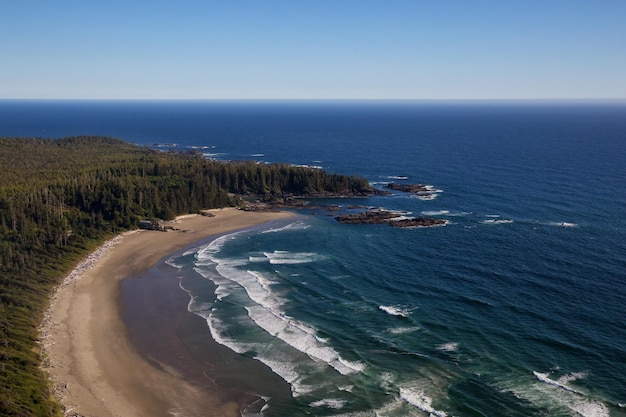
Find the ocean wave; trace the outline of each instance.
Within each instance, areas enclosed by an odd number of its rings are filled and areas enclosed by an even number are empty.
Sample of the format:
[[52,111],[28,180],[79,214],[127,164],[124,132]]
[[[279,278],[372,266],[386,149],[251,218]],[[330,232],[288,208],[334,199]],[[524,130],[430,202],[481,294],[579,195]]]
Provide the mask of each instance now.
[[578,224],[574,223],[566,222],[548,222],[547,225],[552,226],[559,227],[574,228],[579,227]]
[[514,223],[514,220],[508,219],[489,219],[487,220],[483,220],[482,223],[485,224],[509,224]]
[[308,326],[285,315],[258,305],[246,307],[249,316],[259,327],[263,329],[271,335],[281,340],[290,346],[312,358],[310,359],[322,361],[343,375],[358,373],[363,371],[365,367],[363,363],[348,361],[341,357],[338,352],[331,347],[322,342],[322,340],[316,336],[316,332]]
[[[286,315],[282,308],[285,302],[281,297],[273,292],[271,288],[274,283],[270,277],[259,272],[248,270],[244,271],[239,268],[240,260],[229,261],[223,260],[215,260],[219,262],[216,269],[220,276],[211,278],[217,286],[215,291],[217,298],[221,300],[239,288],[244,290],[252,305],[243,306],[251,320],[260,328],[298,351],[303,353],[315,361],[322,361],[343,375],[361,372],[364,368],[363,364],[346,360],[336,351],[317,335],[314,329]],[[301,254],[282,251],[276,251],[270,254],[281,257],[297,255],[295,259],[310,258],[313,254]]]
[[238,231],[217,238],[213,240],[206,245],[202,247],[195,253],[196,265],[201,264],[207,262],[211,264],[215,264],[214,256],[223,249],[224,246],[230,241],[235,239],[244,232]]
[[311,227],[307,224],[301,221],[296,221],[298,222],[294,222],[282,227],[265,230],[261,232],[262,234],[267,233],[277,233],[287,231],[298,231],[305,230]]
[[212,314],[206,319],[213,340],[239,354],[244,354],[255,351],[254,358],[267,366],[277,375],[289,384],[292,392],[294,396],[304,395],[314,391],[315,387],[305,383],[302,381],[304,373],[298,370],[295,362],[285,358],[281,353],[270,350],[265,346],[261,344],[251,343],[243,343],[232,337],[227,336],[230,327],[230,323],[225,323]]
[[344,400],[332,398],[327,398],[329,399],[324,399],[312,402],[308,405],[311,407],[325,407],[335,409],[339,409],[343,408],[346,404],[347,402]]
[[413,193],[412,198],[420,199],[418,200],[428,201],[436,199],[439,195],[440,194],[436,193],[432,192],[434,193],[428,193],[414,194]]
[[410,326],[412,327],[394,327],[387,329],[387,332],[396,335],[404,334],[414,332],[420,330],[420,327],[414,326]]
[[430,415],[438,417],[447,417],[447,414],[443,411],[437,410],[432,407],[432,399],[429,397],[421,390],[403,387],[400,387],[399,394],[402,399],[408,403],[416,407],[420,410],[430,414]]
[[269,259],[265,256],[249,256],[248,259],[249,262],[254,263],[264,263],[269,261]]
[[573,380],[557,381],[553,380],[548,377],[549,373],[540,373],[533,370],[533,375],[540,381],[545,383],[551,385],[558,387],[570,392],[583,395],[576,390],[565,384]]
[[575,403],[571,407],[571,409],[583,417],[610,417],[610,413],[606,405],[599,401],[591,400],[593,401]]
[[548,394],[547,398],[540,397],[528,393],[520,395],[534,402],[539,400],[539,404],[550,407],[551,406],[545,403],[546,399],[556,407],[568,409],[583,417],[609,417],[610,413],[607,405],[599,399],[591,398],[581,391],[573,388],[567,384],[586,377],[588,373],[584,372],[571,373],[564,375],[555,380],[551,378],[549,373],[541,373],[533,370],[534,377],[546,386],[552,387],[543,391],[544,395]]
[[300,264],[313,262],[321,259],[321,255],[316,253],[308,252],[298,252],[280,251],[276,250],[272,252],[263,252],[264,256],[268,259],[270,264]]
[[422,211],[421,214],[427,216],[438,216],[449,215],[451,211],[447,210],[434,210],[432,211]]
[[404,317],[408,317],[415,308],[410,309],[404,308],[401,306],[392,306],[380,305],[378,308],[386,313],[390,315]]
[[460,345],[458,342],[447,342],[449,343],[445,343],[437,345],[436,348],[439,350],[447,352],[454,352],[458,350]]
[[293,167],[304,168],[315,169],[322,170],[325,168],[322,166],[318,165],[300,164],[292,164]]
[[202,153],[205,158],[212,159],[218,159],[229,154],[225,153],[216,153],[204,152]]

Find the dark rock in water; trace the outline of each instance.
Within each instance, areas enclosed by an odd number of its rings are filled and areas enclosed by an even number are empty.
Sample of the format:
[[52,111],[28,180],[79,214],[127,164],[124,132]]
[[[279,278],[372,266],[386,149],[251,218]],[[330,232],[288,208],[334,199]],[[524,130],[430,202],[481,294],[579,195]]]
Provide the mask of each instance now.
[[384,187],[398,191],[409,193],[425,193],[432,192],[432,189],[428,185],[422,184],[398,184],[391,182]]
[[379,224],[387,222],[393,218],[397,218],[399,215],[388,211],[380,211],[367,211],[358,213],[350,214],[343,214],[336,217],[335,218],[338,222],[346,224]]
[[447,221],[440,219],[429,218],[425,218],[419,217],[421,218],[403,219],[394,221],[390,221],[389,224],[394,227],[428,227],[445,225]]
[[345,224],[381,224],[385,223],[395,227],[399,227],[403,228],[410,227],[427,227],[445,225],[447,221],[433,218],[404,218],[398,219],[399,215],[400,214],[383,210],[378,211],[368,211],[357,213],[340,215],[334,218],[339,222]]

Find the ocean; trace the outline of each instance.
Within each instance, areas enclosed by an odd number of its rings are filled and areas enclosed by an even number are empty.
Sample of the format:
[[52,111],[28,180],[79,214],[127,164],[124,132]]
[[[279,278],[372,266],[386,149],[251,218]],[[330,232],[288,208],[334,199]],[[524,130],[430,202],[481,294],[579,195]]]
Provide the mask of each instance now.
[[[318,167],[335,173],[363,176],[379,189],[391,182],[428,184],[432,192],[417,195],[399,192],[366,198],[317,200],[290,219],[219,237],[167,258],[165,270],[189,296],[188,310],[204,319],[212,338],[222,346],[271,373],[288,387],[250,408],[248,416],[580,416],[589,417],[626,416],[626,102],[342,102],[240,101],[152,102],[0,101],[0,136],[59,137],[74,135],[106,135],[165,149],[199,149],[209,158],[220,160],[254,159],[262,163],[281,162]],[[419,228],[339,224],[333,216],[354,211],[353,206],[384,208],[408,217],[427,216],[446,220],[446,226]],[[261,395],[250,382],[260,377],[242,371],[224,383]],[[337,206],[336,212],[325,209],[323,205]]]

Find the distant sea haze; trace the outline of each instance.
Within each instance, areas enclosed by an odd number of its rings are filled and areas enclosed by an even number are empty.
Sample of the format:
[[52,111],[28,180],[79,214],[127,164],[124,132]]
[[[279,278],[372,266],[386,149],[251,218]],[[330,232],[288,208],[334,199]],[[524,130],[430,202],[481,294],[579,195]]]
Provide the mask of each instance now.
[[[262,163],[281,162],[320,167],[334,173],[362,175],[379,188],[390,182],[427,184],[432,192],[417,194],[395,191],[385,196],[315,201],[316,208],[298,210],[296,217],[258,229],[226,235],[168,259],[166,269],[190,295],[189,310],[204,319],[212,337],[228,349],[264,365],[223,381],[235,389],[257,379],[253,373],[272,372],[288,385],[288,391],[269,397],[253,412],[268,416],[583,416],[587,417],[626,416],[626,218],[626,103],[422,102],[57,102],[1,101],[0,106],[0,136],[58,137],[73,135],[107,135],[143,145],[169,144],[178,149],[198,149],[209,158],[224,160],[254,159]],[[408,217],[431,217],[447,220],[444,227],[392,228],[385,225],[349,225],[336,222],[334,215],[353,212],[356,205],[397,211]],[[322,204],[339,205],[339,211],[324,211]]]

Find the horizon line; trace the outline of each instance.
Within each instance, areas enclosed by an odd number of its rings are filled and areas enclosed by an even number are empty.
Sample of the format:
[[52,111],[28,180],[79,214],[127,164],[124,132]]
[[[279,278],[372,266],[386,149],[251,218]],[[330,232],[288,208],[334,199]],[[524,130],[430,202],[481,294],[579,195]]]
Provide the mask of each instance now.
[[626,101],[626,97],[620,98],[604,98],[600,97],[594,98],[490,98],[132,98],[128,97],[122,98],[103,98],[99,97],[85,98],[57,98],[7,97],[0,97],[0,101],[121,101],[155,101],[217,102],[219,101],[230,102],[251,102],[255,101],[292,102],[588,102],[592,101],[613,102]]

